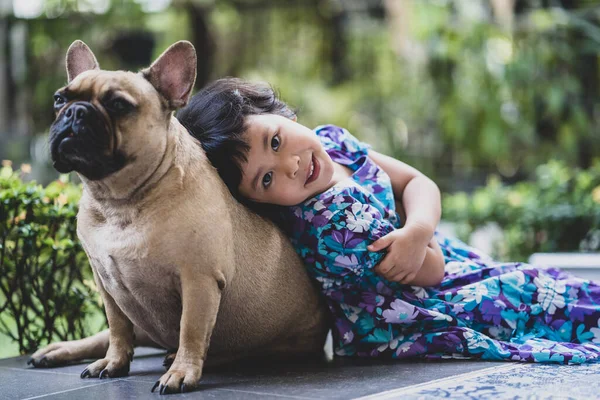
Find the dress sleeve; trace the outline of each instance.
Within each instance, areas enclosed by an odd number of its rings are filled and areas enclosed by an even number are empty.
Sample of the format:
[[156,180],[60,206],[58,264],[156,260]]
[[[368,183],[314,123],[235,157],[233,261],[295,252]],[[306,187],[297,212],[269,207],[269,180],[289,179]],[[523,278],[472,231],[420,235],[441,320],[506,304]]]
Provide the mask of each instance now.
[[333,125],[324,125],[316,128],[315,132],[320,139],[323,145],[335,161],[345,165],[350,165],[354,163],[362,157],[368,155],[368,150],[372,147],[368,144],[360,141],[347,130],[343,128]]
[[387,251],[371,252],[366,247],[395,229],[392,223],[381,215],[380,211],[359,198],[363,193],[347,191],[336,195],[329,199],[316,201],[312,210],[315,216],[308,216],[310,220],[310,226],[307,233],[307,239],[313,242],[305,244],[317,250],[313,253],[315,265],[321,277],[338,279],[350,274],[361,276],[380,262],[385,255]]

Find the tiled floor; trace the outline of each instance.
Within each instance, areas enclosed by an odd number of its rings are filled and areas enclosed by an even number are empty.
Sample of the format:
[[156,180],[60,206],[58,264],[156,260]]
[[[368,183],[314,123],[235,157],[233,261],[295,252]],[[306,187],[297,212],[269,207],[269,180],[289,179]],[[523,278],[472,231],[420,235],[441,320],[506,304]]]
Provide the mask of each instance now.
[[[458,375],[480,371],[484,373],[487,368],[507,367],[507,363],[500,363],[450,360],[439,362],[403,362],[365,361],[346,359],[336,359],[327,361],[306,363],[296,363],[292,365],[269,363],[230,367],[215,371],[206,371],[203,376],[200,389],[194,392],[177,395],[177,398],[216,399],[354,399]],[[35,369],[26,365],[27,356],[0,360],[0,399],[109,399],[129,399],[158,398],[158,393],[150,393],[151,386],[164,372],[162,365],[164,353],[153,349],[136,349],[136,354],[128,377],[117,379],[81,379],[79,375],[87,363],[52,369]]]
[[[438,399],[442,397],[450,399],[558,398],[571,399],[583,399],[600,398],[600,364],[584,366],[526,365],[521,364],[450,360],[437,362],[398,361],[392,362],[329,358],[320,362],[284,364],[265,361],[259,365],[241,365],[205,372],[199,389],[191,393],[180,394],[175,398],[214,399],[333,399]],[[26,365],[27,356],[0,360],[0,399],[80,399],[93,400],[158,398],[159,393],[150,393],[151,386],[165,372],[162,366],[164,351],[138,348],[128,377],[116,379],[80,379],[80,373],[88,363],[52,369],[36,369]],[[600,280],[600,272],[596,270],[581,270],[576,274],[589,279]]]

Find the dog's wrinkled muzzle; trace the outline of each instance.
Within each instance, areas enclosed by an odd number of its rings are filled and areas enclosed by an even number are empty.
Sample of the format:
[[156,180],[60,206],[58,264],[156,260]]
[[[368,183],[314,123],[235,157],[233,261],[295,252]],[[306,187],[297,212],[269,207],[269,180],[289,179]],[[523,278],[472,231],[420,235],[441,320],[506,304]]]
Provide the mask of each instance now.
[[92,106],[87,103],[77,102],[68,107],[64,114],[65,123],[69,124],[70,122],[73,133],[77,135],[84,134],[86,130],[86,126],[85,124],[89,122],[89,116],[92,111],[87,108]]
[[50,129],[50,142],[51,156],[54,168],[61,173],[67,173],[73,171],[79,172],[90,179],[99,179],[116,170],[115,160],[113,160],[110,149],[111,133],[102,115],[90,102],[78,101],[68,105],[60,113]]
[[76,102],[69,105],[66,109],[61,112],[51,128],[50,144],[53,163],[55,168],[62,173],[69,172],[74,169],[74,162],[77,157],[81,155],[81,145],[86,138],[81,137],[92,131],[89,127],[91,116],[93,112],[91,104],[84,102]]

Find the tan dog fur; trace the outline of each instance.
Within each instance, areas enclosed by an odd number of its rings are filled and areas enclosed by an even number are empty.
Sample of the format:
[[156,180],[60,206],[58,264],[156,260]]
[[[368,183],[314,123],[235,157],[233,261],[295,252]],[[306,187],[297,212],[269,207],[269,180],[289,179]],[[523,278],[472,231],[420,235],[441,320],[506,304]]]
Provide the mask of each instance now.
[[84,186],[79,207],[77,233],[87,254],[106,308],[109,330],[82,340],[53,344],[35,353],[31,359],[36,366],[52,366],[75,360],[96,357],[101,359],[89,365],[82,376],[119,376],[127,373],[134,345],[156,345],[169,349],[178,349],[172,366],[160,380],[161,388],[167,393],[197,386],[205,361],[216,364],[235,360],[249,355],[315,353],[322,351],[327,328],[325,307],[288,240],[272,223],[256,215],[234,200],[205,155],[200,145],[172,115],[173,109],[186,103],[195,77],[195,51],[189,42],[179,42],[167,49],[151,67],[141,73],[100,71],[94,56],[84,43],[77,41],[70,48],[67,57],[70,99],[88,101],[104,112],[102,97],[108,90],[117,91],[136,105],[136,111],[132,116],[114,121],[111,149],[101,149],[107,153],[119,149],[128,159],[123,168],[100,180],[91,180],[78,172]]

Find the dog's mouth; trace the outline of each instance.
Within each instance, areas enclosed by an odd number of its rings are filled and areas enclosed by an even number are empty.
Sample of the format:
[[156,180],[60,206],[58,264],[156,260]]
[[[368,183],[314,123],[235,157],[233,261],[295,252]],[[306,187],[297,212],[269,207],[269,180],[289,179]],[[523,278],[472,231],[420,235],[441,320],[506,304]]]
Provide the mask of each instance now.
[[91,152],[92,148],[88,149],[91,146],[86,145],[86,141],[95,142],[89,134],[93,131],[85,126],[73,124],[62,124],[62,126],[56,126],[57,130],[53,136],[51,143],[51,151],[53,163],[53,167],[60,173],[67,173],[77,169],[78,166],[87,162],[91,161]]
[[53,163],[53,167],[60,173],[67,173],[72,171],[76,168],[70,159],[69,154],[72,154],[74,149],[75,136],[73,131],[70,126],[64,129],[55,135],[51,141],[51,155]]

